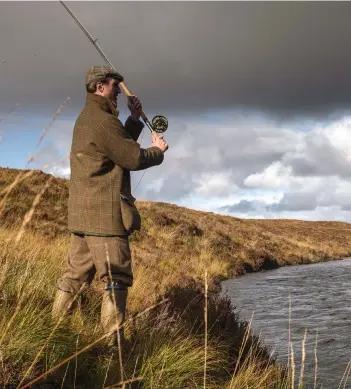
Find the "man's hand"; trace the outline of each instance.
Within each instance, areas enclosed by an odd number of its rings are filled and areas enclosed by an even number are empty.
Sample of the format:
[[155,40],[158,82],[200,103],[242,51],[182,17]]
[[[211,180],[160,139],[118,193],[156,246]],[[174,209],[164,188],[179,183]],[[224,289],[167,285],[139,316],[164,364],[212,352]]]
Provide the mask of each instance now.
[[132,96],[128,96],[128,107],[131,113],[131,115],[132,119],[137,121],[138,119],[139,121],[141,113],[142,109],[142,105],[141,102],[137,96],[133,95]]
[[163,136],[158,136],[156,132],[153,131],[152,134],[152,146],[157,147],[161,149],[163,153],[168,149],[168,144],[163,140]]

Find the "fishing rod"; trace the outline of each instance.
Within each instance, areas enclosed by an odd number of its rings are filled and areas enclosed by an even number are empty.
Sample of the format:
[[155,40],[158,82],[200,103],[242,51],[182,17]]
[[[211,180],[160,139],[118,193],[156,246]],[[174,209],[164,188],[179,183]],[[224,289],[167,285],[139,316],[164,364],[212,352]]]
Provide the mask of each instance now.
[[[117,71],[101,48],[97,42],[83,25],[72,11],[64,2],[60,0],[60,2],[66,10],[74,20],[97,50],[106,63],[112,70]],[[166,131],[168,127],[168,121],[165,116],[159,115],[155,116],[152,120],[152,122],[150,122],[145,113],[141,111],[140,115],[152,134],[154,132],[158,133],[162,133]],[[119,83],[119,85],[127,96],[132,96],[132,94],[123,81]]]

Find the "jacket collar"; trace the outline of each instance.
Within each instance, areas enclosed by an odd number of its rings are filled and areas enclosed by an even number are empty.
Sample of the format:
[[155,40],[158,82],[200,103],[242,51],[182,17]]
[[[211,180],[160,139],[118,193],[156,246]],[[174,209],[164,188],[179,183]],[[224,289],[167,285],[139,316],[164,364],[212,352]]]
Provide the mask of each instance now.
[[119,109],[118,111],[114,106],[106,97],[92,93],[87,93],[86,100],[86,105],[93,105],[97,106],[102,110],[111,114],[118,117],[119,113]]

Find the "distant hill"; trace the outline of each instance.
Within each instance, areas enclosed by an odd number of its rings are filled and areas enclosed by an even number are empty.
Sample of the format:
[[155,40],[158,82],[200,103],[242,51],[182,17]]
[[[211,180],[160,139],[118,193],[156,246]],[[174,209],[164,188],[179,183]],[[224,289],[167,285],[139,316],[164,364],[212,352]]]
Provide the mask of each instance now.
[[[148,250],[150,255],[162,247],[164,255],[195,257],[201,254],[220,262],[227,267],[228,275],[233,276],[253,271],[272,268],[282,265],[312,262],[339,258],[351,255],[351,224],[343,222],[315,222],[277,219],[271,220],[241,219],[208,212],[197,211],[167,203],[138,201],[137,206],[141,213],[143,220],[142,231],[134,234],[132,240],[139,255],[143,256],[143,250]],[[18,183],[7,197],[5,203],[0,208],[0,220],[2,226],[19,227],[25,214],[30,208],[34,199],[50,176],[40,171],[35,171],[0,168],[0,201],[4,200],[6,190],[14,181],[18,175],[31,175]],[[39,203],[29,224],[28,228],[50,238],[67,234],[67,201],[69,180],[55,177]]]

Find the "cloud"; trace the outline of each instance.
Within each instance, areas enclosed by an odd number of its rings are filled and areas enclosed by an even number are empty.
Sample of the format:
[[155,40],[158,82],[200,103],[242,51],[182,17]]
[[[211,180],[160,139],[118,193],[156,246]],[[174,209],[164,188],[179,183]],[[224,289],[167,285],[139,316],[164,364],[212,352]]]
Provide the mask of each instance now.
[[[350,150],[348,131],[351,121],[351,117],[347,116],[333,123],[303,131],[281,127],[268,118],[261,118],[259,130],[253,131],[257,119],[228,115],[226,123],[217,128],[212,125],[202,125],[202,136],[198,139],[197,146],[202,152],[194,151],[196,162],[189,168],[181,164],[180,170],[187,175],[186,182],[193,182],[193,186],[180,186],[178,196],[195,196],[209,199],[213,198],[220,199],[222,204],[214,208],[218,211],[235,215],[272,217],[278,215],[291,215],[304,213],[303,219],[313,212],[321,212],[326,215],[325,209],[336,209],[340,212],[351,210],[351,183],[349,171],[351,171]],[[216,143],[209,144],[210,132],[216,132]],[[215,159],[209,163],[204,156],[216,155]],[[220,190],[216,193],[213,189],[213,183],[218,183]],[[156,196],[163,198],[162,185]],[[202,180],[198,177],[205,177],[206,181],[202,182],[200,191],[198,184]],[[262,193],[269,193],[268,198],[262,198]],[[175,185],[173,196],[177,192]],[[204,152],[208,147],[211,152]],[[275,198],[269,194],[275,193]],[[231,137],[227,136],[231,130]],[[151,191],[148,195],[155,195]]]
[[236,204],[230,205],[231,206],[221,207],[220,209],[235,213],[242,213],[247,214],[251,212],[257,212],[261,207],[261,209],[265,207],[264,203],[256,200],[252,201],[244,200],[242,200]]
[[237,189],[230,181],[230,173],[226,172],[222,173],[219,173],[215,175],[207,173],[203,173],[200,177],[195,179],[196,187],[195,194],[199,195],[208,196],[222,196],[234,191]]
[[[351,34],[349,19],[351,4],[347,2],[167,2],[76,2],[68,5],[92,33],[119,71],[123,74],[130,89],[141,97],[149,114],[184,115],[236,107],[270,111],[278,115],[319,115],[327,118],[333,111],[350,108],[351,99],[350,94],[351,80],[349,73],[351,58],[348,38]],[[0,2],[1,43],[0,88],[7,91],[1,95],[1,106],[5,111],[18,101],[35,110],[44,110],[53,105],[58,105],[69,95],[72,99],[68,109],[76,113],[84,103],[84,73],[91,64],[105,64],[93,47],[59,2]]]
[[[234,192],[242,185],[244,180],[247,175],[263,166],[267,166],[284,155],[284,151],[290,150],[291,146],[287,146],[286,139],[292,135],[285,131],[277,132],[272,127],[272,121],[268,118],[264,121],[260,118],[252,117],[248,118],[242,113],[222,113],[222,121],[218,124],[214,124],[201,116],[194,118],[189,117],[186,123],[179,123],[178,126],[173,126],[165,135],[170,147],[166,154],[164,163],[159,167],[150,169],[145,176],[144,185],[148,182],[160,177],[165,177],[157,189],[151,187],[144,191],[140,188],[137,193],[144,198],[155,199],[167,198],[171,200],[183,198],[192,195],[208,197],[222,197]],[[133,174],[133,180],[138,180],[142,173]],[[144,142],[144,147],[148,146]]]
[[257,188],[261,188],[276,189],[280,188],[284,189],[288,188],[292,183],[293,177],[292,179],[291,174],[292,168],[288,166],[284,166],[281,161],[274,161],[262,171],[264,172],[254,173],[248,176],[244,181],[244,185],[248,187]]
[[[189,117],[186,123],[180,122],[166,134],[171,148],[166,153],[163,164],[143,172],[132,172],[132,186],[138,199],[172,202],[180,204],[202,204],[209,209],[244,215],[272,215],[311,211],[321,208],[337,206],[346,211],[350,208],[349,194],[351,190],[349,149],[348,130],[351,120],[351,116],[323,126],[313,126],[308,130],[300,131],[296,130],[297,122],[290,128],[268,116],[248,116],[242,112],[222,112],[220,124],[216,125],[208,117],[201,122]],[[58,121],[50,134],[53,138],[57,136],[62,149],[70,144],[73,122]],[[57,173],[63,172],[67,175],[69,165],[67,160],[58,168]],[[149,133],[144,133],[142,147],[148,147],[150,142]],[[46,153],[52,158],[53,152]]]
[[291,211],[289,212],[300,211],[311,211],[315,210],[317,206],[316,193],[302,193],[296,192],[298,193],[285,193],[283,197],[279,203],[267,205],[266,210],[272,212]]

